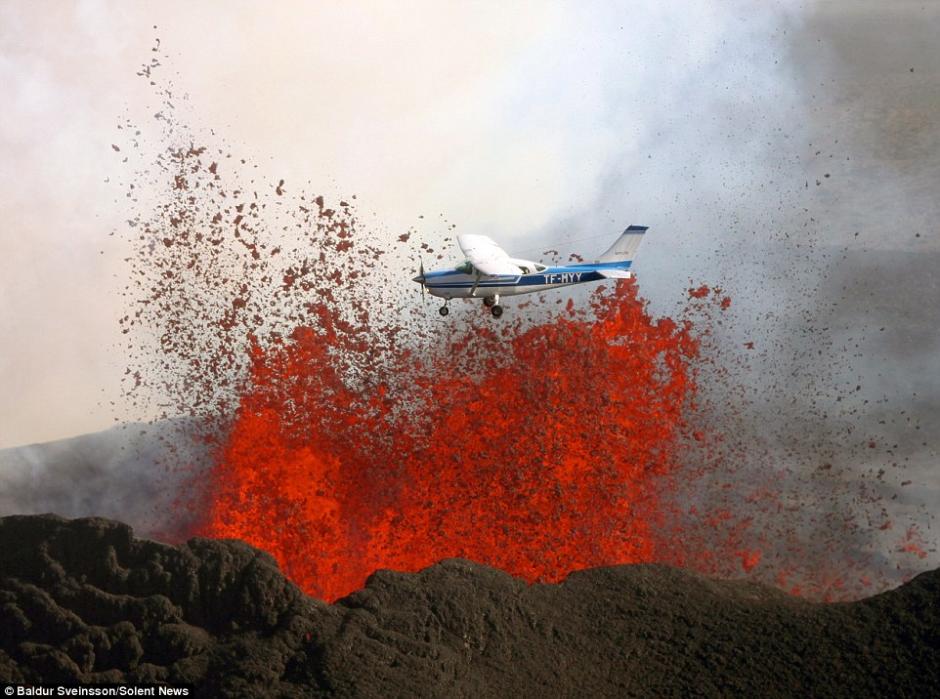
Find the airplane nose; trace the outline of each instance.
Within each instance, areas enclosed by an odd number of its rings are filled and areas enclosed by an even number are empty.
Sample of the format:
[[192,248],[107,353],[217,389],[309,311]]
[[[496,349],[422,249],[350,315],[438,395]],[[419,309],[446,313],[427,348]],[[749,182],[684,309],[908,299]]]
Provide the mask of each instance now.
[[419,276],[414,277],[412,281],[419,283],[424,283],[424,279],[422,275],[417,275]]

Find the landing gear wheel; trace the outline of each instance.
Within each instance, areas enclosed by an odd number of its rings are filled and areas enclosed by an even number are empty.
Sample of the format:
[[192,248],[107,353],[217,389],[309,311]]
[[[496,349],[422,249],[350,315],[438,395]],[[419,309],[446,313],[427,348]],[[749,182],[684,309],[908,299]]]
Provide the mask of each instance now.
[[497,318],[501,317],[504,309],[498,305],[492,305],[491,312],[494,317]]
[[439,314],[442,316],[447,316],[449,313],[449,309],[446,305],[439,308]]
[[486,296],[488,297],[484,297],[483,302],[486,307],[493,307],[496,303],[496,298],[492,296]]

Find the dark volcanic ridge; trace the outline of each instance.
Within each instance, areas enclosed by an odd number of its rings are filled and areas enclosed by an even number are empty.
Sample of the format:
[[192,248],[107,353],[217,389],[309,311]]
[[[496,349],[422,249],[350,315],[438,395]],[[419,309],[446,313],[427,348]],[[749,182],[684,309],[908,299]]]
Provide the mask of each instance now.
[[559,584],[527,584],[500,571],[462,560],[447,560],[415,574],[377,571],[362,589],[331,606],[306,596],[282,575],[272,557],[241,542],[194,539],[178,547],[135,538],[129,526],[99,518],[69,520],[47,515],[0,518],[0,683],[152,682],[191,683],[204,692],[222,696],[574,696],[599,696],[719,694],[813,696],[937,695],[940,690],[940,570],[925,573],[898,589],[855,603],[815,604],[754,583],[711,580],[661,565],[633,565],[578,571]]

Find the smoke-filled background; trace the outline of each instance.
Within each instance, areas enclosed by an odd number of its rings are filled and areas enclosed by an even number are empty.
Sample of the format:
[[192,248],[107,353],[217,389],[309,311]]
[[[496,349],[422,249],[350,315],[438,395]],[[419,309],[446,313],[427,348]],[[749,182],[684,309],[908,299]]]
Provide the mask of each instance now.
[[[938,177],[940,173],[940,50],[936,46],[940,7],[934,2],[859,2],[538,4],[448,6],[435,3],[342,6],[223,4],[6,3],[1,10],[4,149],[0,321],[5,340],[0,367],[0,446],[4,447],[0,512],[44,511],[115,516],[148,531],[160,531],[171,499],[162,470],[169,438],[157,427],[128,427],[68,443],[22,448],[123,423],[176,416],[164,401],[125,396],[126,347],[119,322],[134,301],[123,294],[133,271],[128,223],[158,204],[165,192],[141,186],[140,172],[163,154],[167,104],[190,126],[188,133],[246,161],[243,177],[355,201],[377,247],[391,247],[406,231],[456,260],[444,239],[451,229],[493,235],[512,252],[536,258],[547,247],[592,256],[630,222],[651,226],[637,266],[640,290],[654,315],[673,315],[699,283],[718,286],[733,300],[729,315],[710,329],[719,368],[703,370],[700,420],[724,437],[719,457],[739,484],[775,483],[807,541],[860,510],[866,522],[845,545],[872,556],[880,573],[938,564],[931,512],[940,497],[936,465],[940,417]],[[390,299],[418,307],[408,256],[390,261]],[[726,489],[703,489],[686,494],[700,505],[735,506]],[[137,73],[153,59],[162,75],[156,87]],[[128,124],[144,133],[128,142]]]

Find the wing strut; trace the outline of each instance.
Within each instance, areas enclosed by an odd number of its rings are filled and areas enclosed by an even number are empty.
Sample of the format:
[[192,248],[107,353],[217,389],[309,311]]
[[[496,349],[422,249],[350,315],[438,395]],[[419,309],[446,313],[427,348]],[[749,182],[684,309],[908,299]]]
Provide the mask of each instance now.
[[481,278],[481,274],[479,270],[477,270],[476,275],[476,279],[470,293],[470,297],[475,297],[475,294],[480,282]]

